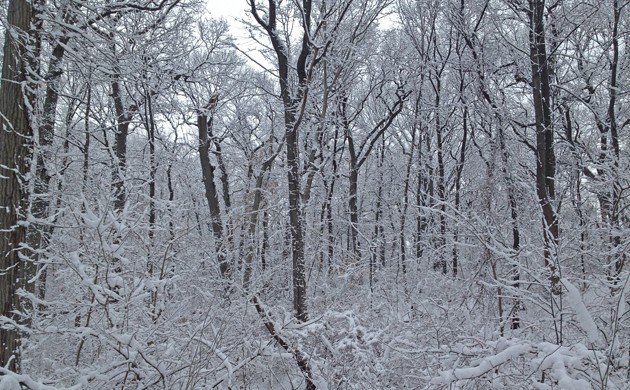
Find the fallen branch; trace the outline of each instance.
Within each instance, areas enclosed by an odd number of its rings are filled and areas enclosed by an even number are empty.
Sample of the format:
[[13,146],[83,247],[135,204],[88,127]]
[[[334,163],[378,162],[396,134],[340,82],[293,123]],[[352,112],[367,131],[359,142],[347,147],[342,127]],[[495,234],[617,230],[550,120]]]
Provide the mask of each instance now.
[[284,349],[293,356],[305,379],[306,383],[306,390],[315,390],[316,386],[313,380],[312,370],[306,357],[300,350],[290,345],[288,341],[283,338],[280,334],[278,334],[273,323],[270,319],[266,311],[262,307],[258,299],[257,295],[254,295],[251,300],[262,320],[265,326],[274,340]]

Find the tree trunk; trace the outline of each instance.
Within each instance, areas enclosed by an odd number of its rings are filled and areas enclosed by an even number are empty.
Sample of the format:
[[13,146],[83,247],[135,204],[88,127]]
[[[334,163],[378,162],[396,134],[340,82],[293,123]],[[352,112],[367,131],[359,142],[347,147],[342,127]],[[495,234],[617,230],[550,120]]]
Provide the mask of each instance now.
[[[300,195],[299,154],[299,147],[297,131],[291,124],[291,129],[287,128],[286,140],[287,146],[287,162],[289,169],[287,174],[288,178],[289,196],[289,216],[291,237],[293,276],[293,308],[297,319],[303,322],[308,321],[308,316],[306,306],[306,281],[304,255],[304,247]],[[285,122],[287,124],[295,122],[293,114],[289,114],[290,110],[288,109]]]
[[441,73],[438,73],[435,85],[435,126],[437,146],[437,160],[438,164],[437,191],[438,201],[440,202],[439,209],[439,214],[438,218],[439,222],[440,236],[438,241],[439,245],[438,252],[438,260],[433,263],[433,270],[441,270],[442,274],[447,274],[447,262],[444,256],[446,245],[446,219],[445,215],[446,209],[446,200],[445,177],[444,160],[443,156],[444,152],[443,147],[444,147],[443,132],[441,121],[440,109],[441,79]]
[[290,85],[290,65],[286,46],[277,30],[277,1],[269,0],[266,15],[266,20],[263,20],[254,1],[250,3],[250,10],[257,22],[266,32],[270,40],[277,58],[279,87],[284,110],[284,118],[286,142],[286,150],[288,170],[287,175],[289,195],[289,220],[291,237],[293,286],[293,308],[295,316],[299,321],[306,322],[308,318],[306,296],[307,291],[305,269],[303,231],[301,211],[301,203],[299,129],[303,118],[297,107],[305,108],[308,82],[308,67],[307,62],[310,52],[311,16],[312,4],[311,0],[303,0],[301,5],[303,34],[301,46],[296,65],[297,87],[294,93]]
[[357,266],[360,262],[361,258],[358,237],[358,225],[359,221],[358,208],[358,170],[356,160],[356,156],[353,152],[354,147],[353,144],[352,137],[348,136],[348,141],[350,153],[349,165],[350,163],[349,172],[349,196],[348,203],[350,218],[350,227],[351,253],[352,259],[351,264]]
[[385,137],[383,136],[377,168],[379,172],[379,178],[376,198],[375,211],[375,219],[373,235],[373,249],[370,264],[370,290],[373,294],[374,280],[374,274],[376,269],[377,259],[380,259],[381,266],[385,267],[385,241],[383,236],[382,207],[383,171],[385,151]]
[[[145,104],[145,125],[147,132],[149,151],[149,208],[149,219],[148,236],[150,245],[152,248],[155,235],[156,213],[156,182],[157,168],[155,143],[156,137],[155,121],[153,111],[153,104],[151,95],[147,93]],[[153,254],[149,250],[148,268],[148,272],[151,277],[153,274],[155,265],[152,258],[151,258]]]
[[[425,242],[423,242],[422,236],[427,230],[429,223],[429,216],[425,209],[432,206],[433,200],[433,169],[430,164],[431,148],[431,140],[428,131],[421,131],[421,137],[419,138],[418,159],[418,163],[420,167],[425,167],[418,170],[416,197],[416,206],[418,214],[416,222],[415,243],[417,261],[420,261],[424,253]],[[426,162],[423,158],[422,147],[422,134],[425,134],[424,144],[426,148]]]
[[114,175],[112,184],[114,191],[114,208],[119,214],[123,211],[126,201],[125,174],[126,170],[127,140],[131,118],[131,116],[125,108],[122,98],[122,92],[120,86],[119,77],[117,74],[113,76],[111,84],[114,103],[117,118],[117,122],[115,136],[114,149],[116,159],[116,163],[114,167]]
[[556,289],[559,278],[555,257],[559,236],[558,221],[552,202],[555,197],[555,159],[553,143],[553,131],[551,113],[550,81],[545,39],[544,18],[545,4],[544,0],[530,0],[528,13],[530,25],[529,39],[530,43],[530,57],[532,73],[532,88],[536,128],[536,185],[538,200],[542,210],[544,253],[544,265],[549,269],[552,288]]
[[[468,137],[468,124],[469,110],[467,102],[464,96],[465,88],[465,75],[463,70],[459,70],[460,83],[459,86],[459,99],[463,106],[462,113],[462,141],[461,139],[459,158],[456,166],[455,189],[455,205],[454,205],[456,212],[459,212],[461,201],[461,184],[462,174],[465,162]],[[452,267],[453,276],[457,276],[459,269],[459,256],[458,252],[459,230],[459,226],[456,225],[453,230]],[[459,61],[462,62],[462,55],[458,48]],[[464,5],[462,0],[461,9],[462,15]]]
[[24,217],[19,210],[26,210],[28,205],[28,192],[21,182],[30,169],[31,159],[31,145],[33,132],[29,119],[27,100],[24,90],[28,81],[26,76],[30,56],[29,47],[30,43],[15,39],[18,34],[25,34],[28,40],[31,36],[30,29],[33,23],[33,9],[31,3],[23,0],[10,0],[7,12],[8,29],[5,33],[2,73],[0,88],[0,123],[2,127],[0,131],[0,204],[4,206],[0,212],[0,316],[7,318],[9,322],[3,321],[0,331],[0,365],[14,371],[20,371],[20,333],[15,326],[25,324],[25,319],[16,314],[22,311],[18,290],[27,288],[27,283],[34,275],[34,268],[21,259],[19,252],[26,237],[26,227],[17,223]]
[[[65,45],[69,42],[69,37],[63,37],[53,50],[45,80],[47,84],[41,122],[38,131],[38,145],[36,149],[36,177],[32,199],[31,212],[36,222],[28,226],[27,237],[28,245],[32,248],[45,248],[53,231],[52,225],[42,222],[50,215],[51,196],[49,190],[51,178],[46,167],[46,162],[49,158],[55,132],[55,119],[59,97],[57,89],[62,72],[60,68],[65,52]],[[46,269],[42,269],[37,294],[40,299],[44,298],[46,283]],[[35,251],[33,258],[34,266],[40,267],[39,262],[40,252]]]
[[622,7],[619,5],[618,0],[614,0],[613,5],[613,21],[612,44],[613,56],[610,67],[611,71],[609,90],[609,101],[607,117],[610,128],[612,148],[613,148],[613,169],[612,196],[611,229],[613,233],[611,237],[613,252],[614,271],[613,278],[615,284],[619,283],[619,276],[623,269],[627,255],[623,249],[619,250],[621,243],[621,237],[619,233],[622,229],[620,222],[623,218],[623,212],[624,208],[621,203],[622,197],[622,184],[620,181],[620,146],[616,114],[617,96],[618,87],[617,76],[619,60],[619,34],[618,29],[621,15],[620,15]]
[[[405,231],[406,227],[406,219],[409,203],[409,195],[411,176],[412,168],[414,161],[417,128],[415,122],[412,128],[412,132],[411,143],[404,181],[403,192],[403,202],[401,216],[399,240],[401,263],[403,274],[406,274],[407,270],[406,241]],[[416,102],[415,110],[419,110],[419,98]],[[381,188],[379,184],[379,197]]]
[[223,247],[223,227],[218,195],[214,181],[214,168],[210,162],[209,151],[208,126],[211,126],[211,121],[206,114],[200,114],[197,118],[197,123],[199,134],[199,148],[198,148],[202,171],[202,175],[205,188],[205,195],[209,207],[211,219],[211,226],[215,240],[215,245],[221,276],[225,278],[229,277],[230,269]]
[[[519,263],[520,237],[520,232],[518,222],[518,214],[517,203],[512,176],[509,170],[509,157],[504,137],[503,128],[500,123],[498,131],[499,145],[501,150],[502,162],[503,168],[502,168],[506,183],[506,188],[510,210],[510,214],[512,227],[512,259],[513,263],[511,272],[512,280],[511,287],[517,291],[520,287],[520,267]],[[514,305],[510,317],[510,328],[513,330],[520,328],[520,317],[521,303],[518,296],[514,298]]]

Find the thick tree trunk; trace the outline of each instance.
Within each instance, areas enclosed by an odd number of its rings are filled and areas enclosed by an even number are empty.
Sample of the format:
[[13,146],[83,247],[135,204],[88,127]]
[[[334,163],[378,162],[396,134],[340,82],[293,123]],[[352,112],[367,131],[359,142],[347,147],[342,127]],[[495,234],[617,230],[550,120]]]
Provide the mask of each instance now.
[[125,108],[122,97],[122,93],[118,75],[114,75],[111,83],[112,93],[117,119],[117,125],[115,134],[114,151],[116,159],[116,164],[114,167],[112,187],[114,191],[114,208],[116,212],[121,213],[125,207],[126,199],[125,174],[126,170],[127,144],[131,115]]
[[532,88],[536,128],[536,185],[538,200],[542,210],[544,251],[544,264],[549,269],[551,282],[554,289],[558,282],[559,278],[555,256],[559,237],[558,220],[552,202],[555,197],[555,159],[553,143],[553,132],[551,112],[550,80],[545,38],[544,18],[545,4],[544,0],[530,0],[528,13],[530,24],[529,40],[530,44],[530,57],[532,73]]
[[[304,246],[302,222],[300,194],[299,151],[299,145],[297,131],[292,124],[290,130],[287,125],[286,141],[287,146],[287,162],[289,169],[287,174],[289,191],[289,216],[291,237],[293,275],[293,308],[297,319],[303,322],[308,321],[308,317],[306,305],[306,281],[304,255]],[[293,115],[290,108],[285,115],[285,123],[290,124],[296,123]]]
[[30,2],[22,0],[10,0],[7,12],[8,30],[5,34],[2,73],[0,88],[0,123],[2,127],[0,131],[0,205],[4,206],[0,209],[0,316],[9,320],[0,322],[0,365],[14,371],[20,371],[20,333],[16,327],[25,323],[25,319],[20,317],[21,307],[18,290],[27,288],[28,281],[34,276],[34,268],[21,259],[19,252],[26,237],[26,226],[17,224],[28,205],[28,192],[22,182],[23,178],[30,170],[31,158],[31,145],[33,132],[30,124],[27,100],[24,90],[28,81],[26,75],[30,56],[29,49],[30,29],[33,23],[33,10]]
[[211,226],[215,240],[215,246],[221,275],[225,278],[229,277],[230,272],[230,268],[226,258],[223,242],[223,227],[218,195],[214,181],[214,168],[210,162],[209,149],[208,129],[209,123],[208,117],[205,113],[197,116],[197,123],[199,134],[199,155],[201,166],[206,198],[209,207],[211,219]]

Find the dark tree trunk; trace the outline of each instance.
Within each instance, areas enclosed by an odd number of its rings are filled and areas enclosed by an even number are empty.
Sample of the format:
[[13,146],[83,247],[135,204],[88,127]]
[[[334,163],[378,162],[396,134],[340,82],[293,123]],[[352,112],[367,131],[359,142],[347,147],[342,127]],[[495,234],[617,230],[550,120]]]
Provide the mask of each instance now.
[[[465,161],[468,135],[468,106],[464,102],[462,132],[462,139],[460,147],[460,154],[456,169],[455,188],[455,210],[459,212],[461,203],[461,179]],[[454,226],[454,238],[452,254],[453,255],[452,264],[452,270],[453,276],[457,276],[459,269],[458,251],[459,231],[458,226]],[[462,88],[463,86],[463,78],[462,80]],[[463,93],[462,89],[459,93]]]
[[[461,188],[462,174],[465,162],[466,156],[469,126],[468,120],[469,118],[469,110],[467,102],[464,96],[466,77],[462,68],[458,72],[460,81],[459,86],[459,99],[463,107],[462,112],[462,138],[460,146],[459,155],[457,162],[455,176],[455,210],[459,213],[461,202]],[[459,226],[456,225],[453,230],[452,267],[453,276],[457,276],[459,269],[459,256],[458,252],[459,230]],[[462,63],[462,50],[459,45],[459,38],[456,50],[459,58],[460,67]],[[460,14],[463,22],[464,16],[464,2],[462,0],[460,8]]]
[[373,235],[373,249],[370,264],[370,291],[373,292],[374,282],[374,275],[378,258],[382,267],[385,267],[385,248],[384,231],[382,217],[383,213],[382,208],[383,171],[385,151],[385,138],[383,135],[380,153],[378,160],[378,164],[377,168],[379,172],[379,180],[375,208],[375,219]]
[[[65,51],[65,46],[69,41],[69,37],[63,37],[53,50],[45,78],[46,88],[41,124],[38,130],[38,144],[36,156],[36,175],[32,197],[31,213],[37,222],[28,226],[27,239],[30,248],[41,248],[46,247],[53,230],[52,226],[43,222],[50,214],[50,207],[51,197],[49,191],[51,178],[46,167],[46,163],[50,156],[50,149],[53,142],[55,131],[55,120],[59,96],[58,90],[61,73],[61,65]],[[38,297],[43,300],[45,292],[47,270],[43,269],[40,273],[40,277],[38,289]],[[40,268],[39,260],[41,252],[36,251],[33,256],[34,265]]]
[[[429,224],[429,217],[425,208],[431,207],[433,202],[433,169],[430,164],[431,140],[428,131],[423,131],[419,139],[418,158],[418,164],[421,168],[418,171],[416,197],[416,207],[418,213],[416,223],[415,245],[416,249],[416,257],[418,261],[422,258],[426,242],[422,237],[427,231]],[[424,143],[426,150],[426,157],[423,159],[422,149],[423,145],[422,134],[425,134]]]
[[350,154],[349,165],[349,196],[348,203],[350,218],[350,227],[351,253],[352,259],[351,263],[355,266],[359,264],[361,259],[360,250],[360,244],[358,240],[359,233],[358,232],[359,217],[358,212],[358,171],[356,154],[354,152],[354,143],[352,137],[348,135],[348,143]]
[[[339,167],[337,155],[337,149],[339,137],[339,127],[336,126],[334,136],[332,150],[332,176],[326,193],[326,197],[323,208],[324,221],[323,219],[322,229],[326,228],[327,234],[327,243],[326,247],[327,253],[327,261],[328,269],[330,272],[334,256],[334,244],[335,238],[334,231],[334,227],[332,215],[332,202],[335,189],[336,181],[338,177],[338,167]],[[345,148],[342,148],[339,159],[341,159]],[[325,251],[324,247],[322,247],[322,253]]]
[[620,146],[616,113],[617,97],[618,85],[617,78],[619,59],[619,26],[622,6],[620,6],[618,0],[613,0],[613,21],[612,44],[613,56],[610,67],[611,71],[609,90],[609,100],[607,116],[610,129],[613,154],[613,162],[612,205],[611,216],[610,220],[612,233],[611,238],[613,248],[614,264],[613,280],[616,285],[619,281],[619,276],[625,266],[626,254],[623,249],[619,249],[621,245],[621,237],[619,233],[622,229],[619,222],[623,219],[623,212],[624,208],[621,203],[622,197],[622,184],[620,181]]
[[262,227],[263,233],[262,242],[260,251],[261,267],[263,272],[266,271],[267,265],[267,252],[269,244],[268,245],[269,239],[269,214],[267,210],[264,210],[263,213]]
[[[31,146],[33,131],[30,124],[27,101],[29,97],[25,96],[23,83],[28,81],[26,75],[33,52],[29,53],[31,42],[16,40],[17,33],[24,33],[27,38],[32,36],[30,29],[33,23],[33,9],[31,3],[23,0],[9,0],[7,14],[7,29],[5,36],[0,94],[0,123],[2,127],[0,131],[0,203],[3,207],[0,213],[0,315],[20,325],[28,322],[17,313],[23,310],[17,292],[21,287],[30,290],[27,285],[34,275],[34,268],[25,261],[20,258],[20,249],[26,238],[26,227],[17,223],[24,217],[19,210],[26,210],[28,205],[28,190],[22,184],[23,176],[29,172],[32,150]],[[0,327],[0,365],[14,371],[20,371],[20,332],[8,322]]]
[[[199,155],[202,171],[202,178],[204,183],[206,199],[209,207],[211,219],[211,226],[215,240],[215,246],[221,275],[225,278],[229,277],[230,271],[230,267],[227,261],[223,243],[223,226],[221,218],[221,213],[218,195],[214,180],[214,166],[212,166],[210,159],[209,151],[208,127],[212,125],[212,119],[208,117],[204,112],[197,117],[197,123],[199,134]],[[212,105],[210,109],[215,108]]]
[[[520,267],[519,263],[520,237],[520,233],[518,221],[518,211],[514,185],[509,168],[509,155],[507,150],[502,126],[500,125],[498,130],[499,144],[501,151],[503,172],[506,182],[506,187],[512,227],[512,259],[513,263],[511,273],[511,287],[515,290],[520,289]],[[520,328],[520,318],[521,302],[519,298],[515,296],[514,305],[510,317],[510,328],[513,330]]]
[[[287,162],[289,167],[288,174],[289,200],[289,216],[291,237],[293,275],[293,308],[297,319],[303,322],[308,321],[306,301],[306,281],[304,255],[304,248],[300,193],[299,154],[299,148],[297,128],[287,129],[286,139],[287,147]],[[285,123],[295,123],[295,118],[290,108],[285,115]]]
[[306,322],[308,318],[306,299],[307,288],[306,284],[303,231],[301,211],[300,158],[299,130],[303,118],[300,109],[304,110],[307,98],[308,70],[307,60],[310,54],[311,14],[312,4],[311,0],[304,0],[301,3],[303,36],[301,47],[296,65],[297,81],[297,91],[293,93],[290,84],[290,66],[286,46],[277,30],[277,3],[273,0],[269,0],[265,21],[261,16],[255,2],[251,2],[251,12],[257,22],[266,32],[270,40],[277,58],[279,84],[284,110],[287,164],[288,166],[287,175],[289,195],[289,219],[291,239],[293,288],[293,308],[295,316],[299,321]]
[[548,59],[546,49],[544,19],[545,4],[544,0],[530,0],[528,14],[530,25],[529,39],[530,43],[530,57],[532,73],[532,88],[536,128],[536,186],[538,198],[542,211],[544,250],[544,264],[549,269],[552,286],[554,290],[559,280],[555,256],[559,237],[558,220],[552,203],[555,197],[555,159],[553,143],[553,131],[551,113],[550,81]]
[[129,130],[130,122],[132,118],[131,114],[125,107],[123,102],[122,93],[120,86],[119,75],[113,75],[111,83],[113,100],[117,118],[117,122],[114,143],[114,151],[116,159],[116,163],[114,167],[114,171],[112,184],[114,191],[114,208],[119,214],[123,211],[126,201],[125,174],[126,170],[127,145],[127,141]]
[[[156,176],[157,172],[156,151],[155,143],[156,137],[155,121],[154,118],[152,97],[148,93],[145,102],[145,125],[147,132],[149,151],[149,207],[149,223],[148,236],[151,247],[153,246],[153,241],[155,236],[156,212]],[[150,252],[148,262],[148,271],[150,276],[153,275],[154,267],[153,259],[151,258],[152,254]]]
[[435,91],[435,127],[437,146],[437,161],[438,165],[437,169],[438,173],[437,182],[437,195],[439,203],[439,214],[438,218],[439,222],[440,236],[438,241],[439,245],[438,252],[438,260],[434,262],[433,266],[434,270],[441,270],[442,274],[447,274],[447,261],[444,255],[446,248],[446,188],[445,184],[444,153],[444,149],[443,130],[441,122],[440,108],[441,88],[441,74],[438,74],[434,85]]

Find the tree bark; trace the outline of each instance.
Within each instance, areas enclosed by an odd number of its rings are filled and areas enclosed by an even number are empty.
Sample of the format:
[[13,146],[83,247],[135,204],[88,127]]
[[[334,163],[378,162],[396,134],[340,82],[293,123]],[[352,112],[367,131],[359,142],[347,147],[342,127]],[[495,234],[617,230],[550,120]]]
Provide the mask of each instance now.
[[[215,240],[215,245],[221,276],[225,278],[229,277],[230,269],[223,247],[223,226],[221,218],[221,213],[217,191],[214,181],[214,168],[210,162],[209,151],[208,127],[212,125],[206,113],[198,114],[197,123],[199,134],[199,156],[201,164],[206,199],[209,207],[211,219],[211,226]],[[210,109],[214,109],[213,105]]]
[[446,247],[446,188],[445,184],[444,153],[444,146],[443,131],[440,112],[441,84],[441,72],[438,72],[434,85],[435,93],[435,127],[437,147],[437,161],[438,165],[437,169],[438,173],[437,182],[437,196],[440,203],[439,208],[440,212],[438,218],[439,222],[440,236],[438,241],[439,245],[438,252],[438,260],[433,263],[433,270],[441,270],[442,274],[447,274],[447,262],[444,254]]
[[117,117],[117,122],[115,136],[114,149],[116,160],[116,164],[114,168],[114,173],[113,184],[115,198],[114,203],[114,209],[120,213],[124,208],[126,201],[125,174],[126,168],[127,140],[131,116],[126,110],[123,103],[118,75],[114,75],[111,83],[113,100]]
[[25,323],[25,319],[18,314],[22,308],[18,293],[18,289],[25,289],[29,280],[34,276],[34,268],[21,259],[19,252],[26,237],[26,225],[18,224],[28,206],[28,190],[22,183],[24,176],[30,171],[33,132],[30,122],[27,102],[28,98],[24,92],[27,81],[27,71],[30,56],[29,49],[34,12],[30,2],[23,0],[10,0],[8,7],[3,57],[2,76],[0,87],[0,123],[2,127],[0,131],[0,203],[3,207],[0,211],[0,316],[7,318],[0,328],[0,365],[14,371],[20,371],[20,333],[16,327]]
[[[518,211],[513,179],[509,170],[509,155],[506,146],[503,128],[500,123],[498,131],[499,143],[503,166],[502,168],[506,183],[506,187],[512,227],[512,259],[513,263],[511,273],[511,287],[515,290],[520,289],[520,267],[519,262],[520,240],[520,231],[518,221]],[[519,329],[521,324],[520,319],[521,302],[519,297],[514,297],[514,305],[510,317],[510,327],[512,330]]]
[[611,238],[613,248],[614,264],[614,269],[613,280],[616,285],[619,281],[619,276],[625,266],[626,254],[623,249],[619,250],[621,243],[621,238],[620,233],[621,229],[620,222],[623,218],[623,212],[624,208],[621,203],[622,197],[622,184],[619,177],[620,173],[620,146],[616,113],[618,83],[617,78],[619,59],[619,26],[621,10],[618,0],[613,0],[613,21],[612,44],[613,56],[610,67],[611,71],[609,90],[609,101],[607,115],[607,119],[610,129],[613,154],[613,164],[612,173],[613,177],[612,188],[612,207],[610,220],[612,233]]
[[263,20],[254,1],[251,2],[251,12],[257,22],[266,32],[272,44],[277,60],[280,91],[284,109],[285,134],[286,138],[287,176],[289,195],[289,220],[291,237],[293,289],[293,308],[295,316],[299,321],[306,322],[308,318],[306,299],[307,288],[306,284],[303,231],[301,211],[300,158],[299,133],[302,117],[299,113],[299,106],[305,108],[308,72],[307,60],[310,54],[310,45],[309,40],[311,25],[311,14],[312,4],[311,0],[304,0],[301,3],[303,36],[301,47],[296,65],[297,81],[297,92],[292,92],[289,77],[290,67],[287,49],[277,30],[277,3],[273,0],[268,0],[267,21]]
[[558,284],[559,278],[555,256],[559,237],[558,220],[552,202],[555,197],[555,158],[553,142],[553,133],[551,109],[550,82],[548,60],[546,49],[544,19],[545,4],[544,0],[530,0],[528,14],[530,25],[529,41],[530,45],[530,58],[532,73],[532,88],[536,128],[536,187],[538,200],[542,210],[544,253],[544,264],[550,271],[550,278],[553,289]]
[[[63,37],[53,50],[48,69],[45,77],[46,87],[41,123],[38,130],[36,154],[36,175],[32,197],[31,212],[36,222],[28,226],[27,237],[28,245],[33,249],[46,247],[53,230],[51,225],[43,222],[50,214],[51,196],[49,192],[51,178],[46,167],[46,161],[48,160],[55,133],[55,120],[59,96],[58,90],[61,73],[61,65],[65,51],[65,45],[69,42],[69,37]],[[45,294],[46,282],[46,269],[41,271],[38,289],[38,298],[43,299]],[[33,256],[34,266],[40,267],[39,262],[40,252],[35,251]]]

